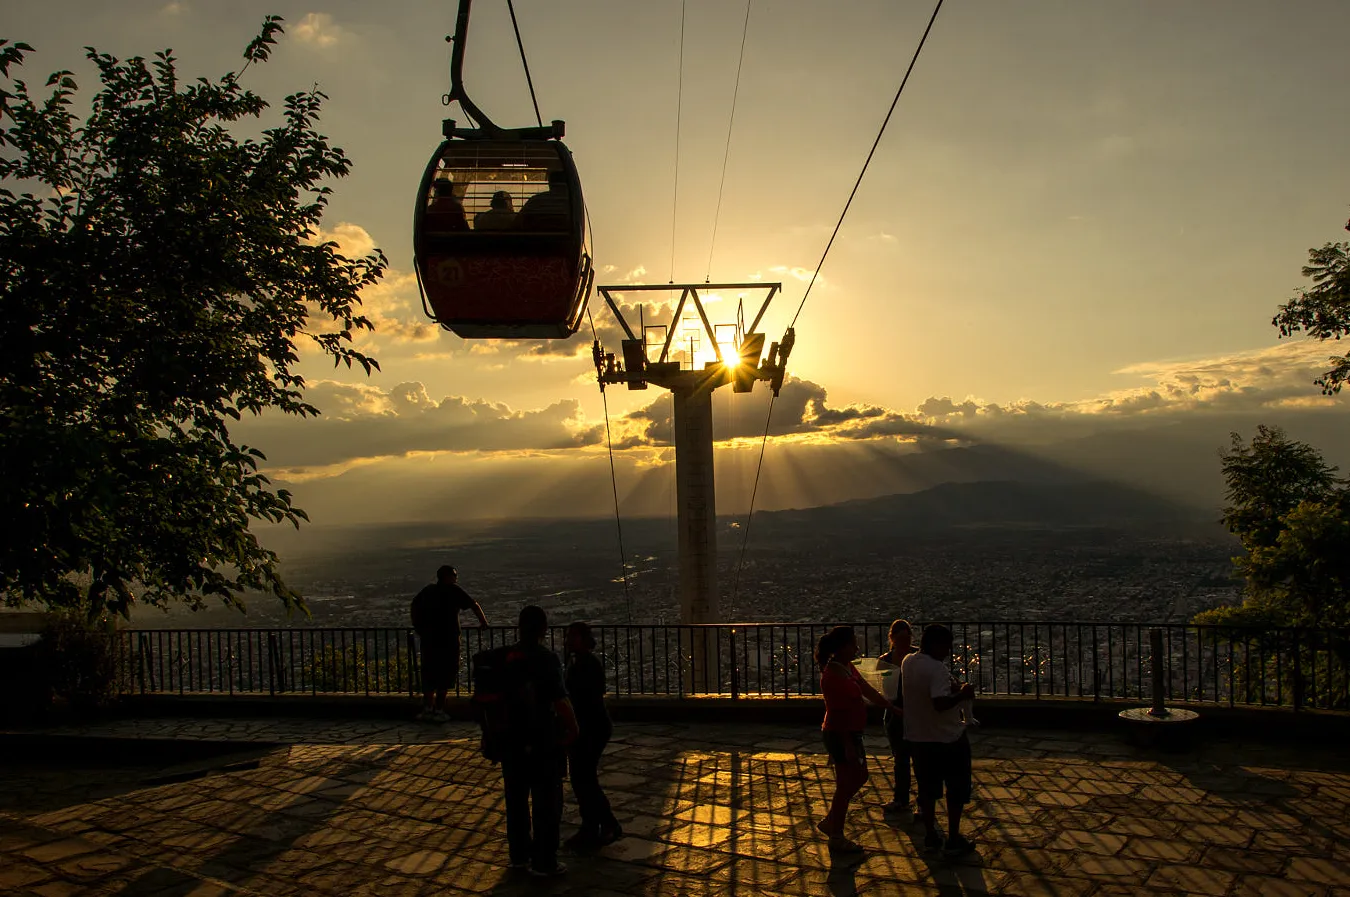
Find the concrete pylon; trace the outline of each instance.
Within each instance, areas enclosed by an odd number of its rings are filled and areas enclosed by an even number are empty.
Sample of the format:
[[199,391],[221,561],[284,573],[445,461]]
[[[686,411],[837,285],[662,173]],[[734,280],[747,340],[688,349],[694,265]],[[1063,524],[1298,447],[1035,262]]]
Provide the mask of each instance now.
[[[685,378],[685,382],[672,385],[674,442],[677,460],[676,478],[681,624],[707,624],[720,622],[720,603],[717,582],[717,557],[712,405],[713,385],[695,378]],[[710,692],[719,690],[716,640],[703,630],[692,628],[681,633],[681,653],[688,661],[682,668],[684,692]]]

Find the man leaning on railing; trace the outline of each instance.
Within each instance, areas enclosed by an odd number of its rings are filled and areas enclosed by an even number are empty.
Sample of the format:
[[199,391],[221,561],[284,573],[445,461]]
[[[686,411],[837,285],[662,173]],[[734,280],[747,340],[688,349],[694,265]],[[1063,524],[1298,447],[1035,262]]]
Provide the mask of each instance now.
[[453,566],[445,565],[438,569],[436,582],[423,588],[414,599],[411,606],[412,625],[421,642],[421,671],[424,705],[416,719],[424,721],[443,722],[449,720],[444,708],[447,692],[457,684],[460,656],[460,612],[468,609],[476,615],[482,627],[487,627],[489,623],[480,605],[457,584],[457,571]]

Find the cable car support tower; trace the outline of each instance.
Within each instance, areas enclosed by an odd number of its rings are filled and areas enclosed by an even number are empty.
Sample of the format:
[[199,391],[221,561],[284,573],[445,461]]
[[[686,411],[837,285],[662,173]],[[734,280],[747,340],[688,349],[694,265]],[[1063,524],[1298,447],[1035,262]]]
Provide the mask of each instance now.
[[[721,622],[717,572],[712,396],[717,389],[730,383],[736,393],[750,393],[757,381],[764,381],[776,397],[782,387],[796,334],[791,328],[764,353],[765,335],[757,329],[773,297],[781,291],[781,283],[695,283],[597,286],[624,333],[619,354],[605,351],[598,338],[592,344],[600,389],[623,383],[632,391],[657,386],[671,391],[673,439],[676,461],[679,593],[682,629],[682,652],[690,661],[683,674],[687,691],[716,691],[716,639],[707,637],[695,625]],[[680,292],[670,325],[640,325],[636,332],[615,300],[616,295],[659,291]],[[747,327],[740,313],[735,324],[712,325],[702,300],[709,295],[753,292],[764,294],[759,309]],[[714,355],[700,366],[695,362],[705,338]],[[685,315],[690,304],[698,315],[693,327],[680,325],[695,318]],[[683,353],[685,362],[674,356]]]

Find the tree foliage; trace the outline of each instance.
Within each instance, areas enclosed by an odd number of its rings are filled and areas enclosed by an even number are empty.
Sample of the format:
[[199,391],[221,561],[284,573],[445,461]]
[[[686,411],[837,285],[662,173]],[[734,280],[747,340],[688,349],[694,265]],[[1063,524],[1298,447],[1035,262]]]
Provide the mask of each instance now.
[[1246,580],[1246,598],[1242,607],[1217,609],[1200,615],[1198,622],[1274,625],[1350,626],[1350,489],[1312,446],[1289,438],[1279,427],[1260,426],[1249,444],[1233,432],[1231,450],[1222,455],[1222,468],[1228,488],[1223,523],[1239,538],[1246,553],[1233,559],[1237,570]]
[[179,598],[197,606],[209,595],[239,606],[243,590],[267,590],[292,606],[299,599],[280,578],[276,558],[248,531],[251,520],[298,524],[306,515],[258,469],[263,452],[232,440],[230,423],[269,408],[306,417],[319,412],[303,400],[304,378],[295,370],[303,344],[367,373],[379,365],[354,347],[353,334],[372,325],[360,312],[360,290],[380,279],[386,264],[382,253],[351,260],[316,238],[333,180],[349,173],[349,160],[314,129],[325,97],[317,88],[291,95],[258,138],[239,139],[230,125],[264,118],[269,104],[241,84],[243,71],[267,59],[282,29],[279,17],[269,17],[246,50],[244,66],[217,79],[180,80],[172,51],[124,60],[85,48],[102,81],[85,117],[75,113],[77,86],[71,72],[58,71],[36,92],[13,74],[33,48],[0,40],[0,512],[8,533],[0,543],[0,587],[7,601],[125,612],[135,600],[160,605]]
[[[1309,262],[1302,270],[1302,274],[1313,281],[1313,287],[1300,289],[1299,295],[1280,307],[1272,320],[1283,338],[1301,332],[1320,340],[1339,339],[1350,335],[1350,242],[1337,242],[1309,250]],[[1325,394],[1336,394],[1350,378],[1350,351],[1342,357],[1330,357],[1331,368],[1315,381]],[[1350,221],[1345,228],[1350,231]]]

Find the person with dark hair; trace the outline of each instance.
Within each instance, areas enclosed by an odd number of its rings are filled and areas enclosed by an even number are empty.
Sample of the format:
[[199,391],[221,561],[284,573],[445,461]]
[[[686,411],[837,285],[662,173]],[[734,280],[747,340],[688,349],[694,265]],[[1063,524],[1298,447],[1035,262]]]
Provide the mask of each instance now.
[[[884,717],[884,729],[893,759],[894,789],[892,801],[883,806],[883,812],[889,815],[899,815],[909,812],[909,795],[911,783],[911,764],[910,747],[904,736],[904,716],[887,711]],[[892,675],[902,677],[901,667],[905,658],[916,651],[912,643],[913,633],[910,623],[903,619],[895,619],[888,630],[889,650],[880,656],[881,661],[895,668]],[[903,708],[903,685],[897,682],[895,703]]]
[[[932,624],[923,630],[919,652],[910,655],[902,661],[902,686],[904,694],[904,734],[910,745],[917,788],[917,801],[926,831],[924,846],[926,850],[956,857],[971,852],[975,846],[959,832],[964,805],[970,800],[972,786],[971,748],[958,705],[973,698],[975,689],[969,683],[960,686],[949,672],[945,662],[951,657],[954,636],[946,626]],[[948,825],[945,841],[936,826],[936,801],[945,795]]]
[[867,782],[869,777],[863,740],[866,718],[866,700],[898,715],[902,712],[899,706],[889,701],[864,680],[852,662],[859,652],[853,628],[838,625],[822,636],[817,646],[816,660],[821,672],[821,688],[826,708],[822,729],[822,736],[836,775],[836,787],[829,810],[817,828],[828,836],[831,852],[861,853],[863,848],[843,835],[849,802]]
[[457,685],[460,659],[460,632],[459,613],[467,609],[476,615],[482,628],[489,625],[481,606],[457,584],[457,571],[452,565],[442,565],[437,572],[437,581],[419,591],[411,606],[411,621],[420,641],[420,658],[424,705],[417,718],[424,721],[445,722],[448,718],[444,711],[447,692]]
[[474,218],[474,231],[503,230],[510,229],[513,225],[516,216],[511,195],[508,191],[498,190],[491,196],[489,209],[478,213]]
[[467,231],[469,228],[465,211],[452,179],[448,176],[438,177],[433,182],[433,197],[426,211],[426,225],[429,230],[439,232]]
[[549,171],[547,178],[547,190],[533,195],[523,205],[514,223],[518,229],[530,231],[568,231],[572,225],[572,209],[569,179],[565,170],[557,169]]
[[612,733],[612,725],[604,700],[606,686],[604,666],[594,652],[596,641],[588,623],[580,621],[569,624],[564,643],[566,687],[574,708],[580,733],[568,752],[570,778],[581,817],[580,828],[566,843],[575,852],[588,852],[622,837],[622,829],[598,780],[598,765]]
[[542,644],[549,628],[544,610],[531,604],[521,610],[518,623],[519,640],[506,657],[509,733],[507,746],[501,764],[505,794],[507,833],[510,866],[540,877],[556,876],[567,870],[557,859],[559,843],[567,747],[578,737],[578,723],[565,686],[562,667],[556,655]]

